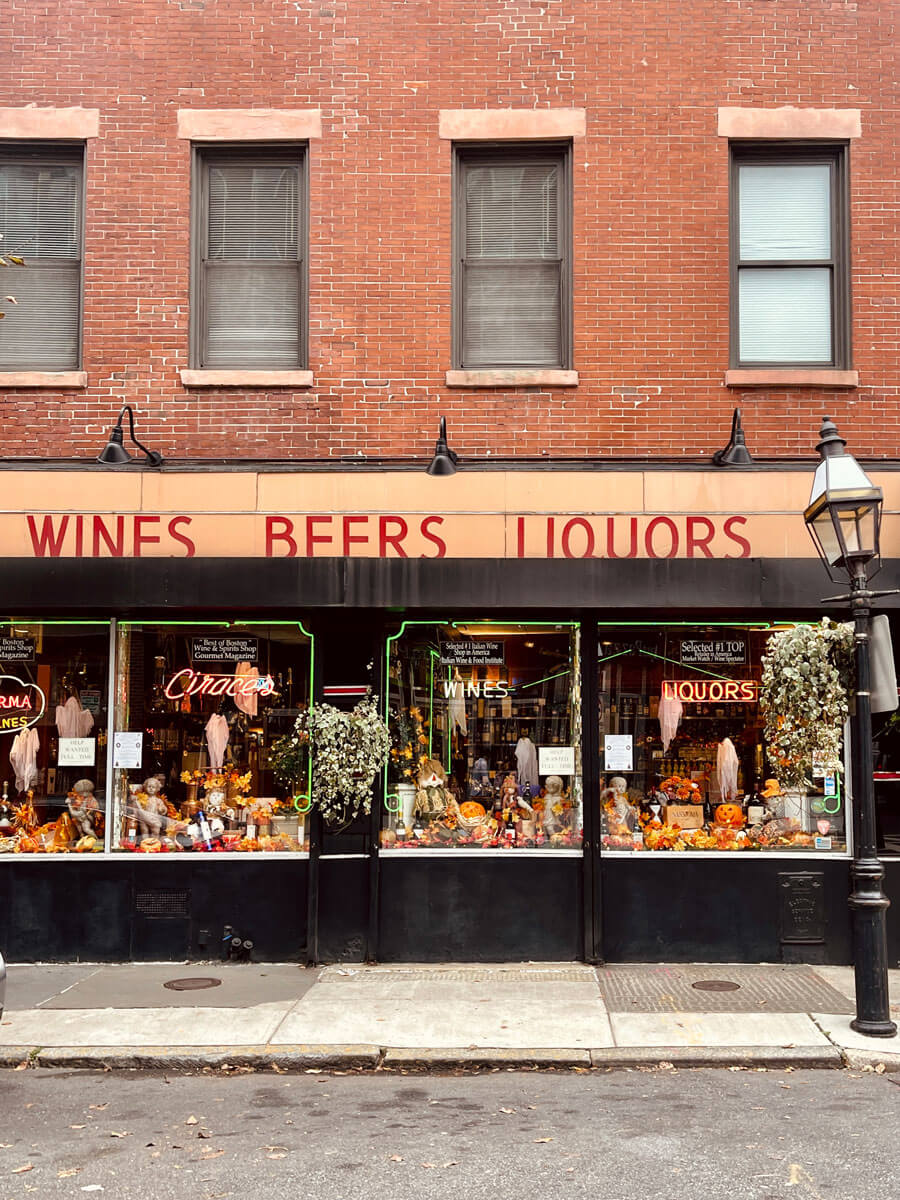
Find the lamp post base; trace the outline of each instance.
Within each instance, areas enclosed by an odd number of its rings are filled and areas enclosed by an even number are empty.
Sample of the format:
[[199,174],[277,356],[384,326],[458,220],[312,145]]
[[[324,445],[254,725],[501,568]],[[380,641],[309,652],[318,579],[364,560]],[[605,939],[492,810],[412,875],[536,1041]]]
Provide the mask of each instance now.
[[851,866],[853,889],[849,899],[853,930],[857,1014],[850,1027],[865,1036],[878,1037],[893,1037],[898,1031],[890,1016],[886,930],[886,913],[890,903],[883,890],[884,867],[877,857],[867,856],[854,859]]
[[850,1028],[866,1036],[887,1038],[897,1036],[897,1026],[892,1020],[882,1021],[869,1021],[862,1018],[855,1018],[850,1023]]

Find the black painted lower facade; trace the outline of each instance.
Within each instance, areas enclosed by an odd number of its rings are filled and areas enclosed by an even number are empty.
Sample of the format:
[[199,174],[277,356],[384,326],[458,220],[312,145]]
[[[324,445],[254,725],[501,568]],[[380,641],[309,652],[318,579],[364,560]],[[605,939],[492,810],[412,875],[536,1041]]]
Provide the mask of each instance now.
[[[4,863],[0,876],[0,943],[9,961],[200,961],[219,957],[226,925],[254,941],[254,957],[262,961],[516,961],[573,961],[586,959],[582,862],[576,859],[482,862],[466,856],[439,860],[385,860],[381,872],[381,899],[372,942],[369,902],[371,863],[365,859],[322,860],[316,952],[311,956],[308,861],[152,864],[114,859],[74,864],[31,861]],[[595,933],[600,959],[613,962],[696,961],[849,963],[852,959],[848,910],[849,868],[846,861],[779,862],[773,858],[762,861],[606,861],[602,870],[604,905]],[[779,896],[784,874],[820,874],[824,893],[824,938],[813,942],[782,941]],[[900,916],[896,903],[888,912],[889,962],[900,960]],[[886,863],[887,894],[900,896],[900,861]]]
[[[215,960],[221,953],[226,926],[253,940],[255,958],[273,961],[746,961],[844,963],[853,961],[848,910],[849,862],[845,857],[757,855],[611,855],[601,852],[598,830],[586,824],[584,853],[460,851],[442,855],[381,853],[376,819],[336,838],[314,820],[309,857],[230,856],[227,861],[188,855],[176,862],[111,855],[63,861],[17,857],[0,861],[0,947],[10,961]],[[579,621],[596,636],[596,621],[758,617],[769,612],[782,618],[818,615],[823,585],[818,564],[805,560],[682,561],[312,560],[262,561],[251,576],[227,560],[61,560],[19,563],[3,585],[6,611],[29,616],[182,619],[302,618],[316,635],[316,688],[358,679],[368,662],[378,663],[385,633],[402,617],[483,617]],[[784,920],[783,895],[800,877],[799,886],[815,885],[820,919],[813,936],[801,937]],[[598,731],[584,722],[584,795],[594,796],[598,773]],[[889,962],[900,960],[900,904],[888,912]],[[886,892],[900,902],[900,859],[886,862]],[[885,588],[900,581],[898,566],[892,562],[882,576]]]

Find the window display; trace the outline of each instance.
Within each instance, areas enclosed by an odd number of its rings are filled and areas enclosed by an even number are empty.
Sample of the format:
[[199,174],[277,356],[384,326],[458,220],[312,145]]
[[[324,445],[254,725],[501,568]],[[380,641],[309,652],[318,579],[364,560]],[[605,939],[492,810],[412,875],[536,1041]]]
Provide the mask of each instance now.
[[436,848],[570,849],[581,847],[582,829],[580,677],[577,625],[571,623],[407,622],[387,640],[387,716],[391,734],[391,752],[386,774],[386,814],[381,843],[387,849]]
[[110,636],[108,622],[44,623],[0,622],[0,752],[3,767],[0,800],[0,854],[82,854],[102,852],[104,844],[108,687]]
[[310,802],[306,756],[293,755],[291,771],[285,771],[284,738],[294,736],[295,721],[310,708],[312,639],[298,623],[255,625],[152,625],[120,623],[118,633],[115,730],[113,748],[115,787],[112,817],[112,848],[122,852],[155,853],[296,852],[308,849],[305,828]]
[[600,626],[598,673],[602,786],[600,798],[602,844],[605,851],[846,851],[847,818],[842,765],[834,756],[840,749],[840,722],[834,739],[822,732],[820,749],[811,746],[808,765],[784,756],[781,731],[789,727],[790,714],[777,712],[777,695],[764,671],[765,655],[772,652],[776,635],[794,626],[754,623],[704,626],[667,625]]

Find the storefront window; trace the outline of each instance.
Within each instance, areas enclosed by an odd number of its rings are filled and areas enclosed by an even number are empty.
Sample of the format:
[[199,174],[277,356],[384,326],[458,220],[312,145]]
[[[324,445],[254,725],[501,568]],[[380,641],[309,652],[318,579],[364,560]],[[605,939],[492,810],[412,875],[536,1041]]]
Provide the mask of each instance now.
[[801,792],[782,787],[767,754],[760,703],[761,661],[774,626],[600,626],[598,666],[602,784],[600,797],[602,844],[606,851],[817,852],[846,851],[845,775],[812,768],[812,786]]
[[0,800],[0,854],[90,854],[104,850],[109,647],[108,622],[44,623],[8,621],[0,623],[0,753],[3,767]]
[[293,731],[296,718],[310,706],[312,639],[299,624],[152,625],[123,623],[119,625],[113,765],[115,780],[112,848],[122,852],[159,853],[299,852],[308,849],[305,825],[309,807],[308,770],[288,783],[277,776],[270,755],[279,739]]
[[573,623],[409,622],[387,640],[387,713],[393,746],[386,774],[385,820],[381,840],[385,848],[484,848],[561,850],[581,847],[582,821],[579,635]]

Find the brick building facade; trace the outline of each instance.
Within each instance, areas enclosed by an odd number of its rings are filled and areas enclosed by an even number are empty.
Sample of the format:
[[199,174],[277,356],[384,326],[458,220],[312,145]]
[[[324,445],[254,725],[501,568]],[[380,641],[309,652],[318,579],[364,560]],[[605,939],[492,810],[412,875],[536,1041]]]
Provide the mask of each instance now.
[[[96,109],[96,136],[86,137],[82,387],[21,388],[0,373],[4,455],[30,455],[37,423],[49,456],[92,456],[118,404],[134,404],[145,439],[169,458],[315,459],[354,456],[421,457],[430,453],[439,412],[447,414],[453,446],[464,456],[706,458],[726,441],[732,407],[742,406],[754,454],[775,457],[807,455],[823,410],[849,429],[857,455],[894,456],[898,231],[889,164],[896,159],[895,14],[891,5],[757,0],[672,7],[661,3],[500,0],[493,6],[450,1],[364,5],[246,0],[47,6],[12,1],[5,20],[6,68],[0,86],[0,137],[55,135],[52,117],[36,125],[16,119],[19,107]],[[854,387],[728,384],[728,137],[720,134],[720,109],[789,107],[857,113],[860,127],[849,151]],[[452,140],[440,135],[443,111],[579,111],[584,127],[572,139],[572,363],[578,385],[451,386]],[[179,114],[224,108],[240,119],[243,110],[317,110],[322,124],[308,144],[308,386],[185,386],[179,372],[189,368],[191,139],[179,135]]]
[[[827,412],[885,494],[883,587],[900,584],[896,5],[835,0],[387,0],[159,0],[47,3],[7,0],[0,40],[0,254],[4,255],[0,370],[0,950],[14,959],[207,959],[235,938],[262,959],[849,961],[854,810],[848,745],[799,799],[765,788],[777,771],[760,704],[763,656],[773,632],[818,620],[827,583],[803,523],[820,420]],[[371,778],[371,813],[327,810],[315,760],[279,776],[276,747],[325,702],[344,708],[373,692],[394,753]],[[899,764],[884,717],[877,849],[888,856],[886,891],[900,894]],[[718,465],[739,407],[754,462]],[[139,447],[121,430],[96,461],[123,406],[133,408]],[[442,416],[459,461],[433,451]],[[888,915],[891,955],[900,953],[898,906]]]

